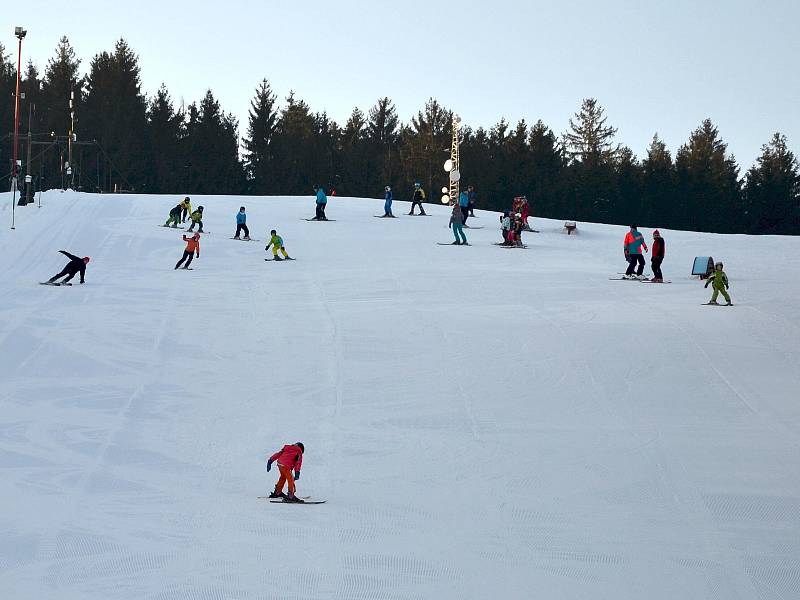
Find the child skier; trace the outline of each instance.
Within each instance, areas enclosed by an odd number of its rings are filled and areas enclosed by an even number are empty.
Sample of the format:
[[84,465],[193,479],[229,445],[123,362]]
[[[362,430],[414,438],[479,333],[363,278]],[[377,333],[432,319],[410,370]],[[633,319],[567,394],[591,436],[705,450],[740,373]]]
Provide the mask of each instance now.
[[475,217],[474,212],[477,196],[473,185],[468,185],[468,201],[469,217]]
[[293,260],[287,253],[285,249],[283,239],[277,235],[276,230],[270,230],[271,237],[269,242],[265,248],[266,252],[272,245],[273,258],[276,261],[284,260],[278,256],[278,252],[280,251],[285,259]]
[[168,218],[163,227],[169,227],[172,222],[172,228],[177,228],[180,221],[181,223],[181,212],[184,206],[183,203],[180,203],[174,207],[170,210]]
[[204,207],[199,205],[197,210],[191,213],[191,223],[188,231],[193,231],[194,226],[198,224],[198,232],[203,234],[203,225],[202,220]]
[[425,216],[426,214],[422,204],[425,199],[425,193],[421,186],[420,182],[415,182],[414,186],[414,190],[411,208],[409,215],[414,215],[415,206],[419,205],[420,211],[420,215]]
[[246,225],[246,218],[245,207],[241,206],[236,216],[236,221],[237,227],[235,235],[233,239],[240,239],[240,233],[243,229],[245,235],[244,240],[250,241],[249,230]]
[[[295,481],[299,480],[304,451],[304,446],[302,442],[297,442],[294,444],[285,446],[269,458],[266,467],[267,472],[271,471],[272,463],[277,461],[280,476],[274,490],[269,496],[269,498],[282,498],[287,502],[296,502],[301,503],[304,501],[295,496]],[[283,493],[283,486],[288,482],[288,495]],[[292,474],[292,469],[294,469],[294,477]]]
[[652,249],[651,266],[653,273],[651,280],[653,282],[663,283],[663,275],[660,267],[665,255],[665,241],[661,236],[659,230],[656,229],[653,233],[653,242]]
[[189,215],[192,213],[192,209],[190,199],[187,195],[182,202],[181,222],[184,223]]
[[717,300],[718,294],[722,294],[726,301],[728,306],[732,305],[731,299],[727,291],[726,291],[729,287],[728,279],[723,270],[723,263],[718,261],[715,265],[715,269],[706,282],[704,287],[707,288],[709,284],[712,284],[713,290],[711,300],[706,304],[713,305],[718,305]]
[[455,240],[452,244],[455,245],[468,245],[467,239],[463,231],[463,213],[462,208],[457,202],[453,207],[449,223],[449,227],[452,228]]
[[197,232],[190,238],[185,235],[182,236],[183,241],[187,242],[185,250],[181,259],[176,263],[175,267],[176,271],[186,260],[186,264],[181,268],[188,269],[195,255],[199,259],[199,249],[200,233]]
[[511,230],[511,220],[509,211],[506,210],[500,218],[502,235],[503,239],[502,245],[506,246],[511,244],[509,239],[509,235]]
[[393,197],[391,187],[387,185],[385,188],[385,207],[384,205],[385,214],[382,216],[391,218],[394,216],[391,209],[392,205]]
[[58,285],[66,284],[78,273],[80,273],[80,284],[84,284],[85,273],[86,267],[90,261],[89,257],[80,258],[64,250],[58,251],[66,256],[70,259],[70,260],[63,270],[49,279],[47,283],[51,284],[56,282],[56,280],[66,275],[68,276]]
[[469,197],[466,191],[460,191],[458,203],[462,212],[462,225],[466,226],[467,221],[469,214]]

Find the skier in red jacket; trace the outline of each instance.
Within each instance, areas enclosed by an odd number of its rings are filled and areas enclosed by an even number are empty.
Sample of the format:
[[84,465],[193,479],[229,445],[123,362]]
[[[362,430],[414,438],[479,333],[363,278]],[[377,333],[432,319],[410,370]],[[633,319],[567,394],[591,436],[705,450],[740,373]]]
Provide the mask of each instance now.
[[[295,496],[295,481],[299,479],[304,450],[304,446],[302,442],[297,442],[291,445],[286,445],[280,450],[271,456],[268,460],[266,468],[268,472],[271,470],[272,463],[277,461],[280,477],[275,487],[274,492],[269,495],[269,498],[282,498],[288,502],[298,502],[302,503],[303,501]],[[285,483],[288,483],[288,496],[282,492]],[[294,469],[294,477],[292,474],[292,469]]]

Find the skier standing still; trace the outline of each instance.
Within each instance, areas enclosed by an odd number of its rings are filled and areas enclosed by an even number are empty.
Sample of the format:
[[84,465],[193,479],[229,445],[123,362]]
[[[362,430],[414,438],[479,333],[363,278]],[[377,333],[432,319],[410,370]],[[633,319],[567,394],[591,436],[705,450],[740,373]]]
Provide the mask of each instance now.
[[392,205],[393,197],[391,187],[387,185],[385,188],[385,205],[384,207],[385,213],[382,217],[393,217],[392,210]]
[[477,197],[476,193],[473,185],[469,185],[467,190],[468,194],[468,208],[470,217],[474,217],[474,211],[476,203]]
[[236,221],[237,227],[234,239],[240,239],[240,232],[243,231],[245,235],[244,240],[250,241],[249,230],[246,224],[246,216],[245,207],[241,206],[236,216]]
[[408,215],[414,215],[415,206],[419,206],[421,217],[426,215],[422,204],[425,199],[425,193],[421,186],[419,182],[414,183],[414,191],[412,201],[411,209]]
[[646,253],[648,249],[643,236],[637,229],[637,225],[631,225],[630,230],[625,237],[624,244],[625,254],[629,264],[625,274],[626,277],[633,277],[634,273],[634,269],[637,269],[636,276],[639,277],[642,275],[645,265],[645,261],[642,255],[642,247]]
[[192,212],[192,208],[190,199],[187,195],[184,199],[181,204],[182,208],[181,217],[181,223],[185,223],[187,218]]
[[468,195],[466,191],[460,191],[458,203],[460,207],[462,214],[462,225],[466,226],[468,215],[469,217],[469,199]]
[[67,277],[60,284],[66,284],[78,273],[80,273],[80,284],[85,284],[85,273],[86,267],[90,261],[89,257],[80,258],[64,250],[58,251],[66,256],[71,260],[69,262],[62,271],[50,278],[47,283],[55,283],[56,280],[66,275]]
[[325,212],[327,201],[327,197],[323,188],[318,185],[314,185],[314,189],[316,193],[316,215],[313,220],[328,220],[325,214]]
[[[299,479],[302,465],[304,450],[304,446],[302,442],[297,442],[294,444],[285,446],[269,458],[266,467],[268,473],[271,469],[273,462],[277,462],[280,476],[274,490],[269,496],[269,498],[283,498],[285,501],[302,503],[303,501],[295,496],[296,489],[295,481]],[[288,483],[288,495],[283,494],[283,486]],[[294,477],[292,474],[292,469],[294,469]]]
[[449,226],[452,228],[455,240],[452,244],[455,245],[468,245],[467,239],[463,231],[463,212],[462,207],[457,204],[454,204],[451,215]]
[[183,234],[182,238],[187,244],[182,257],[175,265],[175,269],[178,269],[187,260],[186,264],[181,268],[188,269],[195,255],[199,258],[199,246],[200,235],[198,231],[190,238]]
[[655,230],[653,233],[653,241],[651,263],[653,274],[651,281],[661,283],[663,283],[663,275],[660,267],[665,255],[665,241],[661,236],[659,230]]

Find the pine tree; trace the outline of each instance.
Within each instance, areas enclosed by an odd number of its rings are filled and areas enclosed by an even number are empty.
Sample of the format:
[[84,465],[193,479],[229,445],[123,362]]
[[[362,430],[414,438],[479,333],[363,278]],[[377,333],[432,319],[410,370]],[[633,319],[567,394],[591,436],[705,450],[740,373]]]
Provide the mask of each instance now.
[[399,142],[399,118],[392,102],[387,96],[378,100],[374,106],[369,110],[366,126],[365,137],[369,154],[368,160],[364,166],[365,185],[368,195],[376,194],[374,190],[382,190],[384,185],[390,182],[394,182],[396,188],[399,184],[405,190],[410,190],[416,176],[412,173],[406,173],[406,177],[401,180],[400,175],[398,146]]
[[248,131],[247,137],[243,141],[245,152],[245,161],[248,183],[248,189],[250,193],[261,194],[271,193],[278,185],[273,172],[273,139],[277,127],[279,116],[275,95],[267,79],[263,79],[256,90],[256,94],[250,105]]
[[211,90],[208,90],[198,108],[193,103],[189,108],[186,139],[187,155],[190,177],[189,189],[191,193],[208,194],[234,194],[241,193],[243,186],[243,169],[238,156],[238,123],[233,116],[222,111]]
[[[452,132],[452,112],[442,107],[435,99],[431,98],[426,104],[425,109],[412,118],[411,126],[401,129],[401,160],[408,179],[403,182],[403,187],[412,185],[414,180],[421,182],[426,190],[433,190],[447,184],[447,178],[442,166],[449,154]],[[468,173],[469,166],[461,160],[462,175]]]
[[[83,94],[84,80],[79,75],[80,62],[66,35],[60,39],[56,49],[55,56],[48,61],[41,87],[41,98],[42,106],[39,112],[45,130],[54,136],[63,138],[69,134],[71,122],[70,115],[70,97],[74,96],[73,105],[77,134],[84,138],[80,129],[80,121],[83,114]],[[57,187],[61,185],[62,169],[62,157],[57,152],[49,151],[43,157],[44,187]],[[67,160],[64,154],[63,160]]]
[[789,150],[786,137],[779,133],[775,133],[770,141],[762,146],[762,153],[753,167],[748,171],[744,190],[748,215],[749,230],[753,233],[786,234],[793,235],[800,234],[800,167],[794,154]]
[[87,90],[84,107],[85,116],[82,120],[86,137],[97,139],[113,162],[120,178],[119,183],[126,188],[141,186],[152,168],[152,160],[147,143],[147,132],[146,99],[141,90],[140,69],[137,57],[123,38],[116,43],[114,53],[102,52],[94,57],[87,80]]
[[604,116],[604,109],[591,97],[583,100],[580,111],[569,122],[570,129],[564,136],[564,144],[568,155],[572,162],[573,188],[576,218],[596,220],[602,220],[608,217],[612,198],[615,194],[614,183],[615,176],[613,163],[615,156],[613,140],[617,130],[606,124],[608,118]]
[[183,165],[183,160],[180,143],[183,116],[181,112],[176,112],[170,94],[163,83],[149,104],[147,115],[147,138],[153,165],[147,177],[150,191],[156,193],[178,193],[181,189],[181,173]]
[[676,198],[676,176],[672,156],[665,143],[655,134],[647,151],[647,155],[642,164],[642,214],[637,218],[640,223],[649,225],[653,227],[679,227],[680,223],[672,208]]
[[609,208],[609,220],[613,223],[641,223],[644,208],[642,204],[642,172],[637,158],[629,147],[621,147],[615,152],[614,167],[616,182],[616,194],[615,201]]
[[317,181],[317,167],[314,163],[314,140],[318,124],[308,105],[304,101],[296,99],[291,91],[281,112],[273,138],[274,172],[280,187],[277,193],[286,194],[312,194],[312,185],[324,185],[325,182]]
[[338,170],[340,177],[340,187],[336,192],[350,196],[376,196],[376,190],[369,190],[367,182],[373,179],[368,171],[370,167],[370,155],[366,136],[367,128],[366,115],[358,108],[354,108],[341,134],[341,164]]
[[739,170],[734,157],[727,155],[727,145],[720,139],[718,130],[708,118],[692,134],[688,143],[680,147],[676,155],[677,193],[676,207],[679,209],[682,226],[698,231],[731,232],[742,226],[743,210],[738,174]]
[[530,179],[529,204],[531,213],[553,218],[573,218],[570,207],[565,206],[562,185],[562,180],[564,176],[564,158],[562,150],[553,131],[539,119],[531,129],[528,142],[530,158],[529,175]]

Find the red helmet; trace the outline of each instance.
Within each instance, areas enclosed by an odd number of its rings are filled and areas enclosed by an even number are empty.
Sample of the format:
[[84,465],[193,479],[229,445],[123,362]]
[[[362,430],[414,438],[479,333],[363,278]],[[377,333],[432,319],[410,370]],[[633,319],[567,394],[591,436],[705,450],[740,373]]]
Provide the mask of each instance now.
[[87,257],[83,257],[83,260],[85,264],[88,264],[90,261],[90,257],[86,256]]
[[653,231],[653,235],[654,237],[656,236],[660,237],[660,233],[658,229],[657,229]]
[[200,239],[200,234],[199,232],[195,232],[194,236],[193,234],[193,239]]

